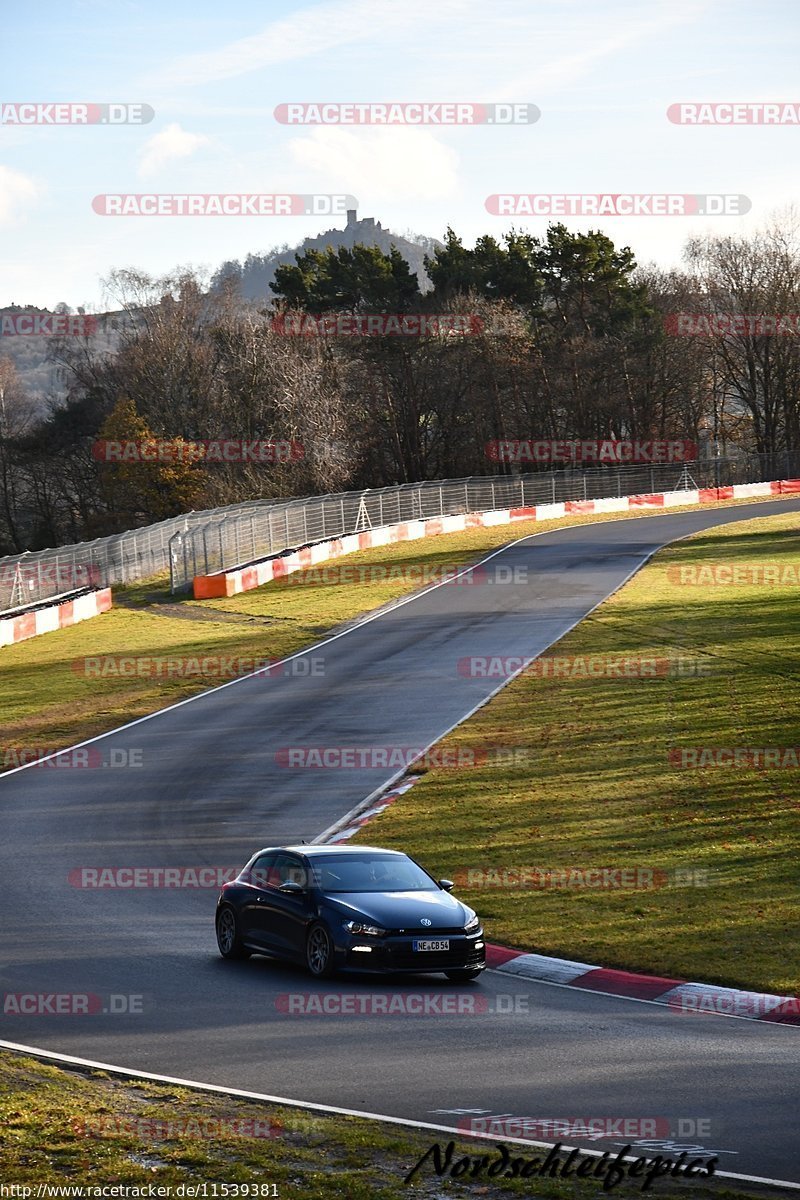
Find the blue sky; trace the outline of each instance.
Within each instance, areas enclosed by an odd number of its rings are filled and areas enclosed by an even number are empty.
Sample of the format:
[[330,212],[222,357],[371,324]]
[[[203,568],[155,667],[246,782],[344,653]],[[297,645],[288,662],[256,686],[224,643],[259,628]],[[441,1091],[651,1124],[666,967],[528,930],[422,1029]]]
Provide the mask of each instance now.
[[[695,232],[751,231],[796,201],[800,176],[800,127],[683,127],[668,122],[665,109],[675,101],[800,101],[797,79],[798,13],[793,0],[650,0],[489,0],[323,0],[317,3],[240,0],[50,0],[27,8],[4,0],[0,102],[44,101],[137,102],[152,105],[156,116],[149,125],[28,127],[0,125],[0,235],[3,245],[0,303],[105,307],[102,280],[113,268],[134,267],[158,275],[181,265],[212,269],[224,260],[298,241],[344,221],[313,217],[101,217],[91,210],[92,197],[101,193],[271,192],[348,193],[358,198],[360,216],[376,216],[386,227],[441,237],[449,223],[470,244],[483,232],[500,234],[513,224],[542,235],[548,220],[492,217],[483,207],[487,195],[498,192],[662,192],[747,194],[754,205],[746,218],[608,217],[565,219],[571,229],[601,228],[619,244],[631,245],[639,261],[679,266],[684,239]],[[387,101],[527,101],[541,108],[541,119],[533,125],[392,128],[284,126],[272,117],[275,106],[288,101]]]

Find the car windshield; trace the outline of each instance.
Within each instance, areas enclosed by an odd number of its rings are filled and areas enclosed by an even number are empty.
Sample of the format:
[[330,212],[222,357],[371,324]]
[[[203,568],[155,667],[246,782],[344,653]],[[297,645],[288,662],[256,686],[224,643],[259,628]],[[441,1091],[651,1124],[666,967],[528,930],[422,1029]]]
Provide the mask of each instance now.
[[426,891],[436,890],[436,884],[421,868],[408,858],[394,855],[378,855],[366,857],[362,855],[338,856],[325,860],[317,860],[312,864],[316,885],[326,892],[363,892]]

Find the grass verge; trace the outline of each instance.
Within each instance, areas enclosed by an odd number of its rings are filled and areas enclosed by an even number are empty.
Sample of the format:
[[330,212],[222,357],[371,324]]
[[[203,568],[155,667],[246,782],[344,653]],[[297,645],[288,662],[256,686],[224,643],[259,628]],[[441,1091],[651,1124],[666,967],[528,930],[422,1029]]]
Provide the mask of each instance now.
[[[43,750],[62,749],[215,686],[235,673],[245,673],[252,659],[276,661],[303,648],[370,611],[417,589],[421,575],[437,568],[466,564],[517,537],[565,527],[564,520],[495,527],[364,551],[338,560],[345,579],[316,586],[302,586],[303,572],[234,597],[210,601],[174,600],[164,578],[114,590],[114,609],[98,618],[0,650],[0,710],[4,714],[0,736],[0,771],[19,765],[23,752],[34,758]],[[620,514],[570,518],[569,525],[620,519]],[[622,518],[640,521],[659,514],[655,511]],[[180,665],[180,672],[169,667],[167,659]],[[203,668],[202,659],[216,660]],[[104,660],[99,667],[89,660]]]
[[[520,753],[517,762],[428,770],[411,791],[359,833],[357,840],[401,848],[459,884],[459,895],[480,911],[490,940],[523,949],[597,964],[800,996],[798,889],[800,878],[800,767],[762,768],[715,765],[685,768],[677,752],[683,749],[800,747],[798,592],[795,586],[686,584],[674,578],[678,569],[734,565],[791,568],[800,579],[800,515],[789,513],[705,532],[661,551],[642,572],[546,653],[557,676],[526,672],[444,741],[444,748],[505,746]],[[630,663],[683,659],[683,674],[597,679],[573,673],[599,654]],[[586,870],[628,869],[628,886],[592,886]]]
[[[414,1131],[360,1118],[336,1117],[142,1081],[114,1079],[100,1071],[61,1068],[4,1051],[0,1056],[0,1180],[5,1185],[30,1186],[35,1197],[37,1185],[169,1187],[172,1197],[178,1185],[210,1184],[229,1185],[228,1197],[238,1195],[231,1185],[257,1185],[284,1200],[407,1200],[416,1197],[478,1196],[489,1199],[532,1195],[557,1200],[588,1200],[608,1194],[628,1199],[642,1194],[641,1180],[625,1180],[608,1192],[598,1182],[537,1178],[500,1181],[483,1177],[466,1182],[439,1177],[425,1164],[409,1185],[402,1180],[436,1140],[445,1148],[448,1135]],[[666,1200],[738,1200],[777,1193],[751,1184],[745,1192],[720,1181],[668,1179],[657,1180],[650,1194]],[[453,1162],[463,1155],[487,1154],[496,1159],[495,1143],[458,1142]],[[534,1148],[508,1146],[512,1156],[536,1157]]]

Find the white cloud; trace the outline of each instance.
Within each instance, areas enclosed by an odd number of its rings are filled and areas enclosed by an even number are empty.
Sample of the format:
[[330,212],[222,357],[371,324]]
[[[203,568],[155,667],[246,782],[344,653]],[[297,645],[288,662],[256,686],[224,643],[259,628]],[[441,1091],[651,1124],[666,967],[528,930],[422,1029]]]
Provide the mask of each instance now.
[[378,41],[391,46],[393,37],[405,30],[419,31],[424,27],[429,34],[432,24],[445,24],[464,19],[464,0],[441,0],[433,10],[427,0],[405,0],[401,3],[380,4],[380,0],[329,0],[301,10],[291,16],[273,22],[257,33],[208,52],[182,56],[160,70],[157,77],[146,80],[149,84],[179,86],[205,85],[212,81],[233,78],[261,68],[306,58],[356,42]]
[[[539,61],[533,56],[529,67],[523,75],[509,79],[499,91],[499,99],[520,99],[526,88],[538,98],[548,93],[557,93],[588,75],[595,66],[642,41],[657,41],[671,29],[677,26],[695,24],[706,10],[713,6],[713,0],[674,0],[670,5],[651,16],[647,9],[638,14],[627,12],[625,4],[615,13],[597,10],[595,28],[585,21],[586,13],[579,14],[584,22],[577,39],[586,43],[586,49],[561,55],[541,54]],[[604,33],[608,27],[617,28],[618,32]],[[557,39],[551,38],[551,47]]]
[[0,225],[12,225],[18,223],[28,205],[38,197],[40,189],[33,179],[11,168],[0,165]]
[[458,183],[458,155],[427,130],[402,127],[382,127],[378,129],[359,129],[356,133],[341,127],[316,127],[307,137],[292,139],[289,145],[290,155],[297,165],[315,173],[320,190],[326,192],[339,189],[357,197],[362,207],[381,200],[436,199],[456,195]]
[[158,172],[162,166],[177,159],[189,157],[201,146],[209,144],[209,139],[202,135],[188,133],[177,123],[172,123],[148,140],[139,152],[140,159],[138,173],[141,178],[150,177]]

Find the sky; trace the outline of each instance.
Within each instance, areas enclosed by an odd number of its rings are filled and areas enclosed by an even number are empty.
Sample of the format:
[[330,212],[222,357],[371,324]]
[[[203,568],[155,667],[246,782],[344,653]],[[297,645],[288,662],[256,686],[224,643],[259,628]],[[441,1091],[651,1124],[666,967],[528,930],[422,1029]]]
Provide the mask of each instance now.
[[[600,229],[644,264],[679,267],[688,235],[751,233],[796,202],[800,180],[800,124],[690,126],[669,121],[667,108],[680,103],[769,102],[800,108],[797,68],[800,16],[793,0],[650,0],[358,0],[236,0],[47,0],[31,6],[0,0],[0,303],[52,308],[59,302],[97,312],[110,305],[104,281],[113,269],[132,268],[159,276],[183,266],[212,272],[223,261],[292,244],[346,222],[343,215],[102,215],[92,203],[100,195],[283,194],[356,197],[359,217],[373,216],[387,228],[442,238],[449,225],[470,245],[483,234],[501,235],[513,226],[541,237],[555,219],[575,230]],[[443,102],[535,105],[542,115],[532,124],[287,125],[274,118],[277,105],[297,103]],[[498,193],[745,195],[752,204],[746,215],[497,215],[486,208],[487,197]],[[145,123],[17,124],[11,104],[147,105]]]

